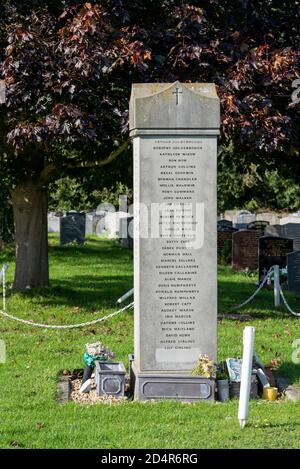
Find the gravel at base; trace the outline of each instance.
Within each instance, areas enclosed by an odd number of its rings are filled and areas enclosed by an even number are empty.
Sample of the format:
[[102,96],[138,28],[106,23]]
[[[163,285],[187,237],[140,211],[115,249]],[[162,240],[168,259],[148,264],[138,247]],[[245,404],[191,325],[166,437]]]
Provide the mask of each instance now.
[[128,399],[125,397],[121,397],[117,398],[113,396],[108,395],[104,396],[99,396],[96,391],[96,383],[92,379],[91,391],[87,393],[78,393],[81,386],[81,379],[76,379],[71,382],[71,400],[81,404],[93,405],[94,404],[108,404],[110,405],[115,404],[119,404],[124,402]]

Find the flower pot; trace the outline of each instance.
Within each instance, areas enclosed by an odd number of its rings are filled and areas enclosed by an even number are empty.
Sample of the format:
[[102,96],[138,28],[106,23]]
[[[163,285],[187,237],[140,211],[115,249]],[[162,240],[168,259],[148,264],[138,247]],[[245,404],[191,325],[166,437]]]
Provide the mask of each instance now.
[[275,387],[264,387],[263,392],[263,398],[270,401],[274,401],[277,399],[278,395],[278,389]]
[[96,368],[95,373],[97,394],[101,396],[106,395],[112,395],[116,397],[123,397],[125,393],[125,375],[126,371],[123,362],[106,362],[96,361]]
[[227,402],[225,401],[229,400],[229,383],[228,379],[225,379],[221,380],[217,380],[217,386],[218,400],[222,402]]

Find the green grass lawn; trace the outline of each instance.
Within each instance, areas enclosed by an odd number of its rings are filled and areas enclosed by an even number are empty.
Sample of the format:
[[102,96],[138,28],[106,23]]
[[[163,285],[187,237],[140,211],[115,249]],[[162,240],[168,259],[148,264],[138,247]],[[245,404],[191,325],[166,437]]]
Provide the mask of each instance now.
[[[83,329],[64,331],[52,331],[29,327],[0,317],[0,339],[6,340],[7,362],[0,365],[0,448],[227,448],[300,448],[300,404],[282,400],[273,403],[260,400],[250,402],[249,425],[240,432],[237,419],[237,401],[211,404],[207,403],[187,404],[172,402],[147,403],[127,402],[114,407],[105,405],[85,406],[70,402],[62,405],[57,403],[57,375],[60,370],[83,367],[82,357],[85,343],[100,340],[116,353],[116,358],[127,363],[127,355],[133,352],[133,314],[130,310],[101,324]],[[132,252],[111,241],[91,237],[83,247],[58,247],[58,237],[51,235],[50,240],[50,265],[51,287],[30,292],[9,294],[7,309],[13,314],[37,322],[52,324],[64,324],[84,322],[114,311],[116,299],[133,286]],[[265,290],[241,313],[251,315],[251,321],[221,320],[218,325],[219,344],[218,351],[220,360],[230,356],[240,356],[242,352],[242,332],[245,325],[254,325],[256,329],[255,348],[265,363],[278,360],[278,373],[289,378],[291,382],[300,384],[300,366],[292,363],[293,341],[300,338],[300,320],[289,315],[283,310],[275,311],[272,306],[273,292]],[[252,293],[254,279],[246,275],[233,273],[230,268],[222,267],[219,271],[219,313],[226,313],[232,305],[240,303]],[[13,280],[14,254],[8,250],[0,253],[0,263],[9,262],[8,283]],[[288,295],[289,300],[294,309],[300,310],[300,302]]]

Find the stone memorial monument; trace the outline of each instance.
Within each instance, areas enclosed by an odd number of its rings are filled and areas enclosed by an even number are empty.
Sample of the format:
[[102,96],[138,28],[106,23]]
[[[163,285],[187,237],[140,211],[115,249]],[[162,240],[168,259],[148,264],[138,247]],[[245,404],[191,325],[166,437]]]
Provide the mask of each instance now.
[[207,356],[215,361],[217,350],[217,232],[216,175],[217,141],[220,119],[219,103],[214,84],[184,83],[176,82],[172,84],[153,83],[133,84],[130,105],[130,134],[133,140],[134,156],[134,255],[135,349],[132,367],[135,377],[135,398],[140,400],[155,399],[176,399],[184,401],[214,400],[214,380],[203,377],[192,376],[191,371],[199,356]]

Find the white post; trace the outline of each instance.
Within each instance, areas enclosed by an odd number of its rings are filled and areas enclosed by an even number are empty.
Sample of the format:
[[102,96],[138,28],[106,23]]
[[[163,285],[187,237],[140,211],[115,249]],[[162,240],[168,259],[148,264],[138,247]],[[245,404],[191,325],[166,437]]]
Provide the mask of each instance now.
[[0,272],[0,282],[2,278],[3,299],[3,311],[6,311],[6,272],[9,266],[8,264],[4,264],[1,271]]
[[275,265],[274,268],[274,303],[275,307],[279,307],[280,305],[280,292],[279,288],[280,282],[280,270],[278,265]]
[[248,418],[248,408],[250,393],[251,385],[252,367],[253,361],[254,341],[254,337],[255,327],[249,326],[244,328],[243,337],[243,358],[242,363],[241,378],[240,393],[239,402],[238,417],[241,430],[245,427],[246,422]]
[[117,304],[121,304],[124,301],[130,297],[134,294],[134,289],[132,289],[130,290],[117,300]]

